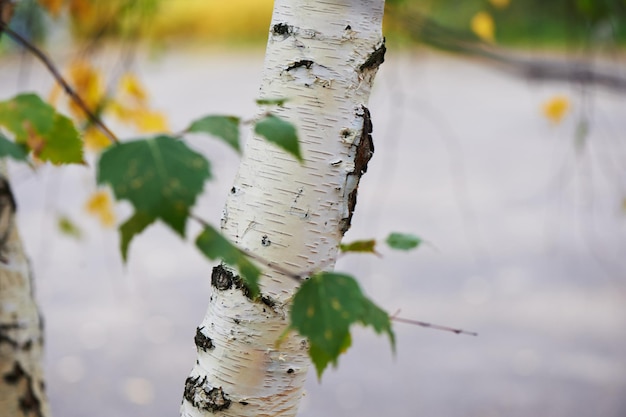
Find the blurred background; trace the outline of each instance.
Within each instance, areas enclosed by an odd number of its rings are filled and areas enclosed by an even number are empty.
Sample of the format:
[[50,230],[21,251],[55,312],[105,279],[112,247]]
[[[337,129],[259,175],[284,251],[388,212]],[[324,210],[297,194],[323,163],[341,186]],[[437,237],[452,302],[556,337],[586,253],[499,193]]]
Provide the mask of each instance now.
[[[564,417],[626,417],[626,57],[626,3],[622,0],[469,0],[389,1],[385,25],[388,50],[370,102],[376,151],[359,190],[359,204],[347,240],[386,236],[391,231],[415,233],[427,242],[417,252],[343,257],[336,268],[356,275],[369,296],[390,312],[401,310],[400,316],[479,332],[476,338],[396,323],[398,351],[394,358],[386,340],[357,327],[353,347],[319,383],[312,372],[299,416],[329,416]],[[211,266],[192,246],[158,224],[133,241],[128,264],[121,264],[115,227],[131,213],[123,203],[107,210],[106,192],[95,188],[92,154],[87,167],[11,166],[12,184],[18,201],[20,228],[33,265],[46,325],[48,391],[55,416],[177,416],[185,379],[196,357],[193,337],[206,309]],[[182,131],[192,119],[214,113],[253,116],[272,4],[269,0],[143,0],[139,1],[21,0],[10,26],[40,46],[121,137],[130,138],[161,130]],[[24,91],[36,91],[77,120],[94,155],[103,147],[101,139],[58,91],[43,66],[4,35],[0,44],[0,101]],[[196,210],[217,225],[239,158],[220,142],[190,134],[188,141],[210,158],[216,179],[205,190]]]

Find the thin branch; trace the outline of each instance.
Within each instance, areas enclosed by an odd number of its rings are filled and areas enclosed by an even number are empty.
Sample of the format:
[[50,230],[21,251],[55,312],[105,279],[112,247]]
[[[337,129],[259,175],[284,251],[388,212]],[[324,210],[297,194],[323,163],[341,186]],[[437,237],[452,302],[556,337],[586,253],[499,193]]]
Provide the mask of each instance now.
[[463,334],[473,336],[478,336],[478,333],[470,331],[466,331],[461,329],[453,328],[446,326],[439,325],[426,322],[398,317],[397,315],[400,311],[399,309],[397,312],[390,316],[390,320],[405,323],[438,330],[451,332],[457,334]]
[[626,78],[615,72],[593,68],[592,64],[585,61],[547,58],[537,59],[525,58],[511,53],[481,41],[473,39],[470,34],[445,27],[418,13],[404,10],[404,13],[393,13],[394,18],[410,36],[414,40],[435,48],[454,53],[475,57],[492,64],[514,75],[533,80],[573,82],[604,87],[613,91],[626,93]]
[[114,143],[120,142],[113,132],[105,125],[103,121],[90,110],[84,101],[80,96],[69,84],[62,76],[59,71],[49,58],[38,48],[23,37],[8,27],[4,22],[0,22],[0,29],[16,42],[28,50],[42,62],[68,95],[84,112],[92,123],[99,127],[106,136]]
[[[259,256],[242,248],[237,247],[238,250],[244,255],[286,276],[299,282],[303,281],[308,277],[314,274],[318,270],[311,270],[300,273],[296,273],[273,262],[270,262]],[[425,322],[398,317],[400,310],[399,310],[389,317],[394,321],[411,324],[438,330],[452,332],[458,334],[464,334],[474,336],[478,336],[478,333]],[[190,212],[189,217],[195,220],[203,226],[206,227],[210,226],[209,223],[200,217]]]

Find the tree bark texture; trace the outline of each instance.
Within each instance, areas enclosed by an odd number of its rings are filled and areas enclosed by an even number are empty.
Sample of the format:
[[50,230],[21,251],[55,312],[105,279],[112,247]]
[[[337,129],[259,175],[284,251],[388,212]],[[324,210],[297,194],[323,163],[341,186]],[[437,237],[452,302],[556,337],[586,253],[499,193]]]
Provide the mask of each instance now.
[[25,255],[15,222],[16,204],[6,174],[5,161],[0,160],[0,417],[46,417],[50,415],[48,403],[45,395],[42,364],[43,344],[42,322],[33,293],[32,271]]
[[286,417],[296,415],[309,364],[307,340],[296,334],[289,334],[278,347],[276,342],[289,324],[290,301],[298,286],[298,282],[273,268],[273,264],[300,275],[332,268],[336,260],[340,241],[349,227],[355,206],[358,183],[373,152],[370,115],[367,105],[374,77],[384,57],[385,47],[381,32],[384,0],[275,0],[260,93],[262,99],[287,98],[285,106],[264,108],[291,122],[297,127],[304,163],[300,164],[293,157],[256,135],[250,135],[235,182],[229,193],[221,224],[223,233],[240,247],[266,261],[261,282],[262,297],[254,301],[250,298],[236,273],[221,265],[214,268],[212,275],[212,291],[206,316],[196,331],[197,362],[185,384],[181,416],[188,417],[215,415],[224,416]]

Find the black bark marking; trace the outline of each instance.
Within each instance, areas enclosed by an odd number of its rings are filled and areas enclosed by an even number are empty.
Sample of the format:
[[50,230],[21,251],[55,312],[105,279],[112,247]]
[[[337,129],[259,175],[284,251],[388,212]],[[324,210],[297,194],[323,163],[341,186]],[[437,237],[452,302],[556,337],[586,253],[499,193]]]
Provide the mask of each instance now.
[[279,23],[272,26],[272,33],[278,35],[285,35],[289,36],[292,31],[292,26],[290,26],[285,23]]
[[252,297],[249,289],[245,283],[240,277],[235,275],[224,267],[223,265],[219,265],[214,267],[212,272],[211,281],[212,286],[218,290],[224,291],[230,289],[234,287],[241,290],[244,295],[248,298],[252,300]]
[[3,378],[6,383],[10,385],[16,385],[20,380],[26,376],[26,374],[21,366],[18,362],[14,362],[13,369],[7,373],[3,375]]
[[355,144],[356,148],[354,159],[354,171],[347,175],[352,175],[357,177],[356,182],[356,186],[350,192],[347,199],[348,207],[348,217],[341,219],[339,225],[342,234],[345,234],[350,227],[353,214],[357,201],[357,196],[358,184],[362,175],[367,171],[368,164],[374,153],[374,145],[372,135],[373,127],[369,110],[365,106],[361,106],[362,113],[356,114],[363,118],[363,125],[360,140]]
[[313,61],[309,60],[300,60],[289,66],[286,70],[286,71],[290,71],[297,68],[302,67],[304,66],[306,69],[310,69],[314,63]]
[[344,30],[351,30],[351,28],[352,30],[351,25],[347,25]]
[[215,412],[227,409],[230,407],[231,401],[229,400],[221,387],[208,389],[209,388],[206,384],[206,377],[203,377],[201,380],[199,376],[195,378],[188,377],[185,382],[184,397],[193,407],[215,413]]
[[238,403],[244,406],[247,406],[249,403],[245,401],[241,401]]
[[372,69],[374,70],[378,68],[384,61],[384,57],[386,52],[385,40],[384,38],[382,44],[369,55],[366,60],[359,68],[360,72],[363,72],[368,69]]
[[268,237],[267,235],[263,235],[261,241],[261,245],[265,247],[267,247],[271,245],[271,241]]
[[198,327],[196,330],[196,334],[194,338],[195,345],[198,349],[202,349],[205,353],[208,350],[214,349],[215,347],[212,341],[213,340],[201,332],[204,327]]
[[295,372],[294,369],[290,368],[287,370],[288,375],[289,374],[293,374]]
[[12,330],[17,330],[22,329],[26,326],[21,325],[17,323],[7,323],[3,324],[0,324],[0,344],[6,344],[10,346],[14,349],[25,350],[27,351],[31,349],[33,344],[33,340],[31,339],[27,340],[21,345],[13,338],[8,334]]
[[10,372],[3,375],[3,378],[6,383],[12,385],[18,385],[23,379],[25,382],[24,393],[18,398],[19,408],[24,415],[31,415],[35,417],[42,417],[43,415],[41,408],[41,403],[34,391],[33,384],[33,379],[30,374],[24,371],[24,370],[17,360],[14,364],[13,368]]
[[268,296],[261,296],[261,300],[263,303],[264,304],[273,309],[275,306],[276,305],[276,301],[270,297]]

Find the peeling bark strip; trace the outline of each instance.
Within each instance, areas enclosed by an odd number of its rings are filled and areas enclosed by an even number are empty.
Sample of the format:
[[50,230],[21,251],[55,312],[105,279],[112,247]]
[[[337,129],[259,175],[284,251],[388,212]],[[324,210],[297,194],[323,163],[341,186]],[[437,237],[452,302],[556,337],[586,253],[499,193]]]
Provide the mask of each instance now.
[[314,63],[313,61],[309,60],[299,60],[291,65],[287,68],[286,69],[287,72],[300,67],[305,67],[306,69],[310,69]]
[[354,155],[354,170],[348,174],[346,189],[348,193],[347,201],[348,207],[348,215],[342,219],[339,225],[342,235],[346,233],[351,226],[351,222],[357,201],[358,186],[362,175],[367,171],[368,164],[374,153],[374,148],[373,139],[371,134],[373,129],[370,112],[367,107],[361,106],[361,112],[356,115],[363,118],[363,122],[361,134],[358,143],[353,144],[356,148]]
[[206,377],[201,378],[199,376],[195,378],[189,377],[185,381],[184,397],[192,406],[198,409],[213,412],[220,411],[228,409],[232,402],[229,400],[221,387],[217,388],[209,388]]
[[7,259],[4,253],[6,250],[7,243],[13,227],[13,220],[17,207],[9,182],[5,178],[0,176],[0,262],[7,264]]
[[364,106],[361,106],[362,114],[358,115],[363,118],[363,125],[360,140],[357,146],[354,160],[355,168],[354,173],[360,177],[363,173],[367,172],[367,166],[374,153],[374,145],[372,136],[373,126],[371,120],[371,116],[368,108]]

